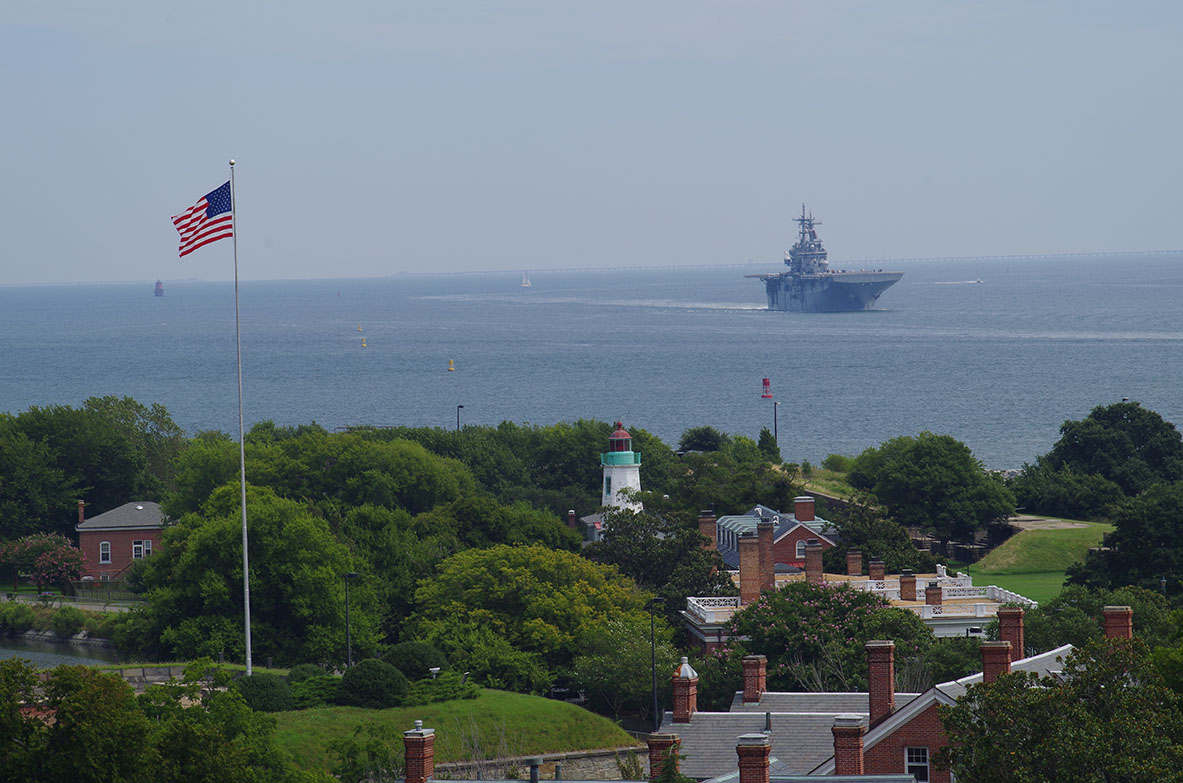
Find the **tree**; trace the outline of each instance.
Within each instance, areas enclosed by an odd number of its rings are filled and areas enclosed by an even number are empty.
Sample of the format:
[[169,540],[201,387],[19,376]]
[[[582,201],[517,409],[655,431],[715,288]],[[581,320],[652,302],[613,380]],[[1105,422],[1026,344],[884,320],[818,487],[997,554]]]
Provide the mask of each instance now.
[[856,691],[866,689],[866,641],[890,638],[896,642],[897,657],[919,656],[932,642],[932,633],[913,612],[890,607],[882,597],[842,584],[835,586],[798,581],[762,595],[759,600],[734,613],[728,630],[732,639],[742,638],[730,655],[763,654],[768,658],[767,677],[770,691]]
[[1106,537],[1106,547],[1088,552],[1084,562],[1069,569],[1068,578],[1072,583],[1111,588],[1121,585],[1135,585],[1151,589],[1160,589],[1160,580],[1165,579],[1172,585],[1178,585],[1183,578],[1183,508],[1183,481],[1170,484],[1156,484],[1140,494],[1121,503],[1114,508],[1111,520],[1116,529]]
[[72,532],[76,517],[71,514],[77,493],[76,478],[67,478],[65,471],[55,465],[50,448],[43,440],[35,441],[19,429],[16,418],[0,413],[0,494],[0,539],[16,537],[36,532]]
[[760,432],[758,442],[758,446],[766,460],[775,464],[779,464],[782,460],[780,448],[772,433],[765,426]]
[[[269,489],[249,487],[247,513],[249,525],[253,654],[258,658],[272,656],[279,665],[303,662],[337,663],[345,659],[344,598],[343,574],[356,570],[347,549],[333,537],[324,519],[311,515],[301,503],[279,498]],[[163,551],[149,559],[139,577],[148,590],[148,608],[131,613],[127,636],[151,652],[184,658],[225,654],[239,658],[243,655],[242,540],[238,487],[232,484],[214,492],[200,514],[189,514],[165,531]],[[355,654],[368,655],[378,651],[378,618],[369,581],[360,580],[351,587],[351,635]]]
[[613,565],[643,588],[665,598],[664,611],[670,621],[677,620],[688,596],[735,595],[736,589],[717,553],[704,548],[707,539],[698,532],[697,524],[683,512],[655,513],[616,509],[606,513],[603,539],[587,546],[583,551],[585,556],[595,562]]
[[1183,767],[1183,718],[1178,697],[1164,685],[1151,664],[1145,645],[1137,640],[1098,640],[1070,653],[1059,676],[1040,677],[1023,671],[1001,676],[993,683],[972,685],[953,707],[941,707],[941,719],[949,742],[936,761],[951,768],[957,779],[969,782],[1014,783],[1033,781],[1060,783],[1159,780],[1180,780]]
[[649,622],[633,618],[629,620],[610,620],[597,626],[584,640],[583,650],[574,660],[571,678],[573,686],[586,693],[594,706],[605,708],[616,718],[627,712],[649,718],[651,706],[653,661],[656,660],[659,694],[663,695],[662,703],[669,704],[670,672],[674,671],[679,655],[672,643],[673,630],[659,617],[654,625],[655,644],[651,646]]
[[[1130,606],[1133,611],[1133,626],[1135,635],[1152,647],[1166,642],[1171,634],[1170,608],[1165,597],[1157,592],[1135,587],[1124,587],[1113,590],[1068,584],[1056,597],[1035,607],[1026,609],[1024,620],[1025,655],[1034,655],[1068,644],[1080,647],[1103,636],[1103,607],[1108,606]],[[988,637],[998,639],[998,623],[995,618],[987,627]]]
[[0,545],[0,565],[7,565],[13,579],[14,591],[21,574],[31,577],[39,590],[47,585],[56,584],[63,586],[68,581],[79,578],[85,566],[85,556],[68,540],[58,533],[39,533],[26,536],[6,545]]
[[729,440],[728,436],[713,427],[704,425],[690,428],[684,431],[679,442],[679,452],[694,451],[710,452],[720,450]]
[[823,556],[825,571],[832,573],[845,573],[845,560],[847,549],[859,549],[866,558],[882,560],[888,573],[898,573],[906,568],[921,573],[932,572],[937,562],[930,552],[918,550],[904,528],[886,515],[878,505],[875,499],[866,495],[860,495],[836,506],[830,514],[830,521],[838,531],[842,546],[826,550]]
[[544,667],[553,677],[566,676],[588,633],[611,619],[649,621],[644,606],[646,596],[613,567],[595,564],[577,554],[534,546],[501,546],[460,552],[441,563],[437,575],[422,582],[415,595],[417,610],[407,624],[412,635],[443,650],[453,661],[466,660],[481,653],[473,647],[476,642],[487,644],[498,638],[506,643],[506,649],[518,651]]
[[902,436],[866,450],[856,458],[849,476],[851,484],[857,488],[870,490],[893,518],[906,527],[916,526],[931,532],[946,545],[949,540],[963,537],[993,521],[1003,518],[1014,509],[1014,497],[999,480],[987,474],[966,446],[950,436],[923,432],[914,437]]

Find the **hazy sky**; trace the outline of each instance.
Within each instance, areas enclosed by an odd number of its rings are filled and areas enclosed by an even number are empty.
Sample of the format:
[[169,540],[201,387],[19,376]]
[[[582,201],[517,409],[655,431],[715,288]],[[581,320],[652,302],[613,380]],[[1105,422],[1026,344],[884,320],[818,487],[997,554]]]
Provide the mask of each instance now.
[[401,272],[760,262],[775,266],[794,239],[793,216],[805,201],[819,218],[832,260],[1180,248],[1183,114],[1183,4],[1176,2],[887,2],[640,2],[305,0],[182,3],[154,0],[9,0],[0,7],[0,84],[3,96],[2,283],[231,278],[231,245],[221,241],[179,261],[170,218],[228,179],[227,159],[236,158],[240,274],[245,279],[381,276]]

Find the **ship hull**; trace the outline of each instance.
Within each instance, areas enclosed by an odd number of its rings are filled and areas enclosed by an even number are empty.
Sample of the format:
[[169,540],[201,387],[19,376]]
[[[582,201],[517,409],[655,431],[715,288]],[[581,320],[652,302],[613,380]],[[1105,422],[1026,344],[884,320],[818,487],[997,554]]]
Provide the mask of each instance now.
[[902,272],[842,272],[811,275],[797,275],[787,272],[774,275],[758,275],[765,282],[769,310],[806,313],[859,311],[872,309],[882,293],[902,277]]

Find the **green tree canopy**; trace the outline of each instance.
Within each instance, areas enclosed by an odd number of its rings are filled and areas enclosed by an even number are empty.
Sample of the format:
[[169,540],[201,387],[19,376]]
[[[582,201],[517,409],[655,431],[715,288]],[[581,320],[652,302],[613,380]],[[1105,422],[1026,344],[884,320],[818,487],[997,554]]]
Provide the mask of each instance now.
[[896,642],[897,657],[919,656],[932,643],[932,633],[913,612],[891,608],[881,596],[844,585],[815,585],[800,580],[762,595],[759,600],[736,612],[730,623],[731,638],[743,638],[727,655],[734,658],[749,654],[761,654],[767,657],[768,689],[780,691],[854,691],[867,689],[865,642],[888,638]]
[[653,666],[656,661],[659,704],[670,704],[671,675],[678,660],[678,653],[672,642],[673,630],[660,617],[655,620],[651,641],[649,622],[644,620],[610,620],[598,626],[597,632],[586,637],[584,648],[573,662],[572,685],[585,693],[595,707],[605,709],[618,719],[627,712],[647,718],[651,715]]
[[[253,653],[257,661],[271,655],[279,665],[303,662],[337,663],[344,660],[344,574],[356,570],[346,547],[336,540],[323,519],[312,515],[299,503],[277,497],[271,489],[250,487],[248,493]],[[240,661],[244,650],[241,527],[238,486],[229,485],[214,492],[200,514],[190,514],[165,531],[163,551],[148,560],[139,576],[148,593],[149,607],[132,613],[132,626],[128,633],[147,649],[182,658],[224,654]],[[366,579],[351,585],[352,643],[357,656],[377,652],[379,618],[372,588]]]
[[917,549],[905,529],[885,514],[872,496],[860,495],[847,502],[834,505],[829,517],[839,534],[841,545],[825,551],[823,558],[825,570],[830,573],[846,573],[845,559],[848,549],[859,549],[866,563],[875,558],[882,560],[888,573],[897,573],[907,568],[919,573],[935,571],[936,560],[931,553]]
[[994,683],[973,685],[954,707],[941,707],[941,718],[950,743],[937,760],[951,767],[959,781],[990,783],[1108,783],[1112,781],[1178,781],[1183,767],[1183,717],[1178,696],[1164,686],[1149,658],[1145,645],[1137,640],[1114,639],[1091,642],[1067,656],[1060,677],[1040,677],[1023,671],[1001,676]]
[[481,652],[473,648],[475,639],[487,645],[490,636],[503,640],[509,648],[531,657],[555,677],[568,673],[575,656],[583,650],[584,637],[609,620],[649,621],[644,608],[646,596],[613,567],[596,564],[577,554],[534,546],[500,546],[487,549],[460,551],[440,564],[438,574],[422,582],[416,594],[417,610],[408,623],[412,634],[446,652],[453,661],[470,660]]
[[1158,484],[1114,507],[1111,520],[1116,529],[1106,537],[1106,547],[1088,552],[1084,562],[1069,569],[1069,581],[1079,584],[1109,588],[1125,585],[1135,585],[1154,590],[1160,589],[1160,580],[1166,579],[1169,589],[1177,592],[1183,579],[1183,481],[1170,484]]
[[613,565],[643,588],[653,592],[664,599],[663,611],[672,622],[677,620],[688,596],[734,595],[737,591],[716,551],[703,549],[707,539],[698,532],[696,520],[683,512],[671,512],[663,514],[617,509],[606,513],[603,539],[584,548],[584,555],[595,562]]
[[856,458],[849,476],[851,484],[857,488],[871,491],[892,517],[905,526],[916,526],[931,532],[943,541],[964,537],[991,522],[1003,517],[1014,509],[1014,497],[1002,483],[986,472],[965,445],[950,436],[923,432],[916,436],[901,436],[866,450]]

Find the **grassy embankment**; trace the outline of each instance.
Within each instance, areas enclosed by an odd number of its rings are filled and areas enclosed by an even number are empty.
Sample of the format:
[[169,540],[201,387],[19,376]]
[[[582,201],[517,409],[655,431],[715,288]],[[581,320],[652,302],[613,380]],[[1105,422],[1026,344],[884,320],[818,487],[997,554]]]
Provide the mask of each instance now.
[[636,741],[611,721],[568,703],[544,698],[485,689],[477,699],[449,701],[418,706],[375,710],[347,707],[327,707],[275,714],[278,724],[276,739],[304,768],[328,770],[335,760],[328,748],[334,739],[351,737],[361,726],[372,726],[386,730],[401,743],[402,732],[411,729],[417,719],[436,731],[435,758],[437,763],[466,760],[466,752],[471,753],[475,742],[482,758],[487,758],[622,747],[636,745]]
[[1071,527],[1020,531],[969,568],[977,584],[992,583],[1042,603],[1058,595],[1062,588],[1067,568],[1083,559],[1090,548],[1100,545],[1104,534],[1113,530],[1113,526],[1105,523],[1076,522],[1085,527]]

